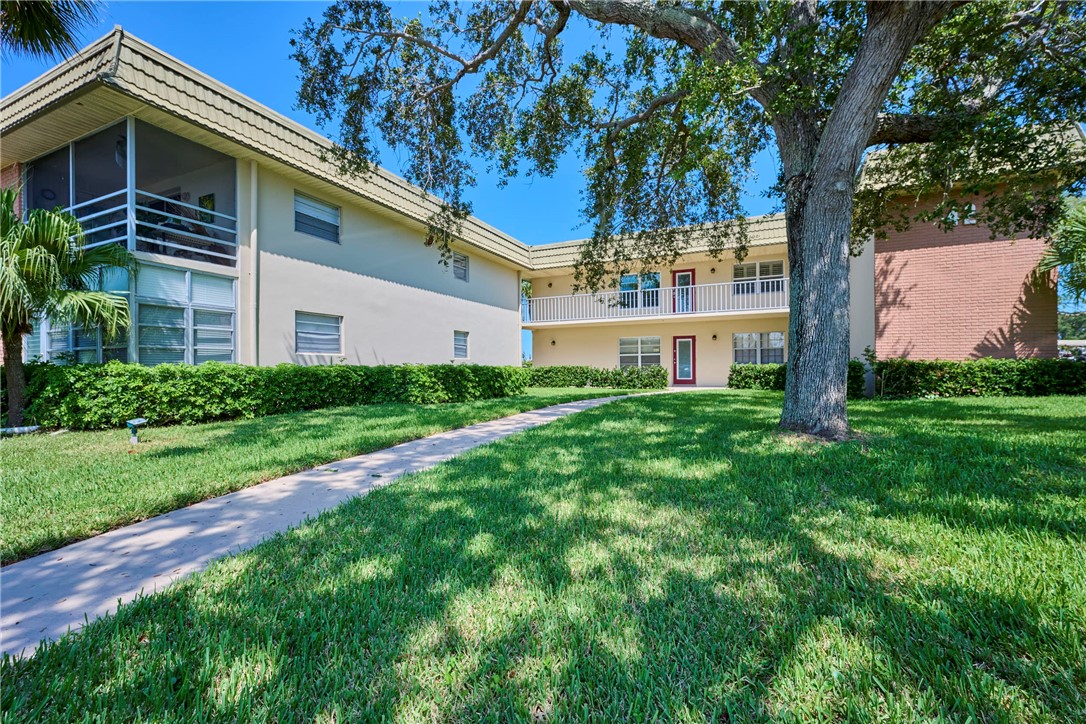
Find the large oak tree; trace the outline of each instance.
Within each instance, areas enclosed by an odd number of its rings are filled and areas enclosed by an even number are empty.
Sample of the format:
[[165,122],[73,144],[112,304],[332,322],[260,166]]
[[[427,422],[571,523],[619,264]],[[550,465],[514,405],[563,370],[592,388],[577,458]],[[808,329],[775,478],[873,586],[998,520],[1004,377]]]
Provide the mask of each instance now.
[[[775,188],[786,214],[791,288],[787,385],[781,422],[784,427],[832,438],[848,435],[844,379],[848,355],[849,257],[860,242],[888,227],[941,220],[964,211],[978,194],[987,198],[977,218],[996,232],[1045,234],[1061,213],[1060,195],[1083,184],[1084,158],[1067,133],[1068,121],[1086,117],[1086,5],[1066,2],[1009,3],[911,2],[677,2],[558,0],[552,2],[434,3],[415,17],[400,19],[382,2],[339,1],[296,33],[294,54],[301,68],[300,105],[338,128],[336,157],[346,171],[366,173],[377,160],[378,141],[407,150],[406,178],[444,200],[430,230],[444,245],[470,210],[465,194],[474,181],[470,155],[486,157],[504,179],[519,173],[551,174],[570,150],[582,156],[585,176],[584,214],[594,227],[578,267],[579,284],[593,290],[623,271],[673,262],[695,235],[715,253],[745,253],[746,235],[741,196],[755,153],[775,148],[780,173]],[[575,26],[599,42],[573,54],[563,41]]]

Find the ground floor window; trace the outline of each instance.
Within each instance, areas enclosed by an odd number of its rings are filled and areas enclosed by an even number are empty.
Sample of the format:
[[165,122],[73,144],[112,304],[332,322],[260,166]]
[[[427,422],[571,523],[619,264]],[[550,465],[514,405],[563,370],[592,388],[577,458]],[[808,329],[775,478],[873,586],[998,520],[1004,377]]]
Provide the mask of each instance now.
[[765,332],[761,333],[741,333],[733,335],[734,363],[760,364],[781,363],[785,362],[785,334],[781,332]]
[[467,359],[469,356],[469,333],[466,331],[454,331],[454,344],[453,348],[454,354],[454,359]]
[[619,366],[623,368],[630,367],[661,366],[661,337],[655,337],[632,337],[619,339]]
[[137,281],[137,313],[136,318],[139,363],[150,365],[169,363],[184,363],[197,364],[208,361],[234,362],[236,349],[235,314],[235,279],[164,267],[142,266]]
[[[57,364],[72,363],[99,363],[114,360],[128,362],[128,332],[123,330],[119,336],[110,338],[97,328],[85,329],[81,326],[46,319],[34,321],[32,331],[24,337],[23,353],[26,361],[36,360],[49,361]],[[112,269],[102,273],[95,288],[101,291],[107,291],[127,299],[130,297],[128,273],[124,270]]]
[[90,329],[46,320],[41,322],[35,322],[31,333],[24,336],[24,357],[26,361],[47,360],[57,364],[72,363],[98,363],[113,360],[128,362],[128,332],[122,332],[118,337],[108,338],[100,329]]
[[341,334],[342,318],[338,316],[308,313],[297,311],[295,315],[296,337],[296,353],[301,354],[328,354],[337,355],[342,353],[342,338]]

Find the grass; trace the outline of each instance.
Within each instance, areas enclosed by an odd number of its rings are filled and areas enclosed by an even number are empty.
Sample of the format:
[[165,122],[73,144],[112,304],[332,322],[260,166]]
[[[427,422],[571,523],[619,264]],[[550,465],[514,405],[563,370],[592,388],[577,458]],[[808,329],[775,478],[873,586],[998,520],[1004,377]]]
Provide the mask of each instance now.
[[130,446],[126,430],[23,436],[3,440],[0,446],[0,518],[7,523],[0,528],[0,560],[5,564],[212,497],[335,460],[372,451],[439,432],[562,402],[617,393],[610,390],[536,388],[516,397],[456,404],[419,406],[398,404],[334,408],[241,421],[144,429],[139,446]]
[[832,446],[776,433],[779,393],[709,392],[627,399],[482,448],[357,500],[94,624],[22,661],[3,661],[0,705],[11,720],[357,720],[694,721],[833,720],[1082,721],[1086,716],[1086,427],[1081,398],[857,402],[850,411],[864,438]]

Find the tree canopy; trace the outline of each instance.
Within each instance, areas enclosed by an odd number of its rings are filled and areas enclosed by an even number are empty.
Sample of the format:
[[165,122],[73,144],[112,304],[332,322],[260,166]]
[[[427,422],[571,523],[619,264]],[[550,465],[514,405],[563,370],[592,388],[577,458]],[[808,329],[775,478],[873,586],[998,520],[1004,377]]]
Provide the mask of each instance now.
[[[464,4],[437,0],[411,18],[397,18],[384,2],[341,0],[301,27],[293,41],[301,73],[300,106],[338,129],[334,156],[347,172],[365,172],[376,161],[379,141],[406,151],[405,177],[444,202],[430,220],[430,234],[446,248],[470,208],[468,189],[475,183],[470,156],[485,158],[506,179],[519,174],[552,174],[567,151],[579,155],[585,177],[583,216],[594,228],[576,269],[581,286],[594,290],[623,272],[669,265],[694,242],[717,255],[728,249],[744,255],[748,237],[741,192],[756,152],[772,147],[780,164],[771,192],[781,200],[787,224],[790,303],[788,370],[782,426],[830,437],[847,436],[844,369],[848,358],[848,259],[857,242],[915,222],[937,222],[974,212],[993,233],[1047,235],[1062,212],[1061,196],[1086,185],[1086,158],[1074,123],[1086,116],[1086,4],[1048,0],[1033,2],[677,2],[572,0]],[[564,42],[575,25],[599,41],[570,53]]]
[[[378,142],[406,150],[405,177],[447,202],[434,227],[448,232],[471,207],[466,194],[474,182],[469,154],[487,158],[502,177],[553,173],[566,150],[574,149],[583,160],[586,180],[584,214],[595,232],[584,254],[589,287],[601,283],[607,262],[624,271],[635,258],[650,266],[675,257],[690,240],[683,227],[697,226],[714,251],[745,242],[741,191],[756,153],[770,146],[791,120],[804,115],[824,130],[866,35],[873,7],[858,3],[722,3],[578,2],[434,3],[415,17],[397,19],[389,6],[375,2],[337,2],[297,32],[294,55],[301,67],[300,105],[326,123],[338,123],[338,159],[348,171],[363,171],[378,158]],[[1069,124],[1086,116],[1086,3],[919,3],[938,16],[929,33],[913,46],[879,108],[878,125],[864,147],[892,149],[857,191],[854,234],[860,240],[891,225],[944,219],[965,211],[972,195],[1001,193],[977,213],[993,231],[1045,234],[1060,213],[1060,194],[1083,188],[1086,166]],[[567,53],[562,38],[576,22],[599,34],[599,44],[576,54]],[[932,209],[887,201],[935,195]],[[783,165],[773,190],[782,200],[786,182]]]

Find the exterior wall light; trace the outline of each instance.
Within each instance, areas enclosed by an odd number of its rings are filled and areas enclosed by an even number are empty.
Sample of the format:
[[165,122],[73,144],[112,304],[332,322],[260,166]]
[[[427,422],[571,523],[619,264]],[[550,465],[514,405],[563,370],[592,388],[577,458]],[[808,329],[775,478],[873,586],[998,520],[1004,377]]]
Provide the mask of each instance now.
[[552,339],[550,342],[551,347],[556,345],[556,340]]
[[715,341],[717,341],[718,337],[717,333],[712,335],[712,340]]
[[713,267],[710,270],[711,275],[716,273],[716,269],[717,268]]
[[127,420],[126,422],[130,435],[130,444],[138,444],[139,441],[138,436],[138,429],[146,424],[147,420],[144,418],[134,418],[136,419]]

